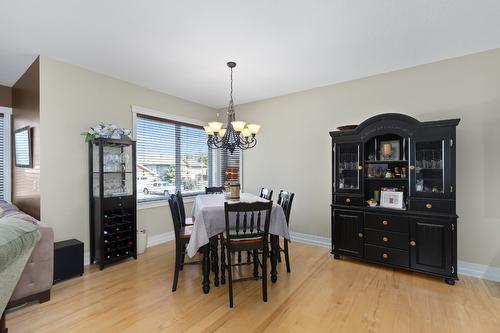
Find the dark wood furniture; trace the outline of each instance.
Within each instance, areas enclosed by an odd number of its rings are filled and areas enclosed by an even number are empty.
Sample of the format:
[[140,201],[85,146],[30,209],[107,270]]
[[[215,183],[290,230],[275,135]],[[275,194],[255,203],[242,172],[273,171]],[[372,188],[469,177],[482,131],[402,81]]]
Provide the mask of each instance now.
[[136,142],[128,140],[104,139],[97,139],[89,144],[89,172],[90,222],[90,245],[91,263],[98,263],[101,270],[107,265],[130,257],[137,258],[136,229],[137,231],[136,214],[137,193],[136,188]]
[[176,192],[177,201],[179,209],[180,218],[182,223],[182,226],[191,225],[193,225],[193,222],[191,217],[186,217],[185,208],[182,193],[179,191]]
[[[341,255],[384,265],[443,277],[447,283],[453,285],[457,279],[457,230],[455,170],[456,138],[456,128],[460,119],[423,122],[402,114],[383,114],[368,119],[352,130],[330,132],[332,139],[332,168],[333,174],[331,215],[332,231],[332,252],[337,260]],[[403,193],[403,208],[399,209],[368,206],[367,200],[382,197],[382,188],[392,188]]]
[[[230,307],[233,307],[233,292],[232,283],[251,279],[255,280],[261,278],[262,282],[263,301],[267,303],[267,273],[268,241],[269,229],[272,206],[272,201],[269,202],[241,203],[230,204],[225,201],[225,215],[226,231],[222,238],[221,247],[221,253],[223,254],[222,263],[224,263],[222,270],[222,276],[225,276],[226,269],[228,274],[229,298]],[[232,275],[232,268],[239,265],[233,263],[232,254],[241,251],[251,251],[253,256],[253,276],[233,280]],[[258,271],[258,266],[261,266],[262,274],[259,278]],[[259,250],[262,251],[262,260],[260,261],[258,256]],[[233,227],[229,220],[234,218],[235,223]]]
[[[289,226],[290,215],[293,201],[294,197],[294,193],[289,192],[281,190],[279,194],[277,204],[282,207],[286,218],[287,226]],[[286,267],[288,273],[291,272],[290,266],[289,253],[289,248],[288,243],[290,242],[286,239],[283,239],[283,247],[282,249],[279,243],[279,238],[278,241],[278,259],[281,263],[281,252],[283,252],[285,257]]]
[[174,229],[176,250],[175,255],[175,264],[174,277],[172,289],[172,292],[175,292],[177,287],[179,272],[183,270],[184,264],[199,264],[199,261],[195,262],[185,262],[186,247],[189,242],[193,228],[193,226],[186,226],[182,224],[182,220],[179,212],[180,211],[179,206],[178,196],[174,194],[175,195],[171,195],[168,201],[171,213]]
[[77,276],[82,276],[84,271],[84,243],[75,239],[71,239],[54,243],[54,276],[53,274],[54,284],[65,279]]
[[273,192],[274,191],[267,188],[261,188],[259,196],[262,198],[269,200],[272,200]]
[[218,187],[205,187],[205,194],[221,194],[226,189],[222,186]]

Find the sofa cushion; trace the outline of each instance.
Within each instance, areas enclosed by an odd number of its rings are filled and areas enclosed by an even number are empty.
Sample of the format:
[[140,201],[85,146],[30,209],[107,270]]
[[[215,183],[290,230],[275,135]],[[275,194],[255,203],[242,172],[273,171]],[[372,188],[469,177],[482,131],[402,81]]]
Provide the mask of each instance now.
[[17,218],[8,217],[0,218],[0,273],[19,257],[32,249],[40,239],[41,235],[36,225]]

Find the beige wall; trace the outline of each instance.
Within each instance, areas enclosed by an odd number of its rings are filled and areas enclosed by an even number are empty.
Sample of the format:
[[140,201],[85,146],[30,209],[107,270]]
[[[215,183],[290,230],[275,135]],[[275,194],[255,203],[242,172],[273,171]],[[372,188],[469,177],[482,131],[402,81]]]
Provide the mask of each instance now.
[[453,118],[461,118],[457,133],[457,212],[460,217],[458,225],[459,260],[500,267],[500,211],[497,207],[500,196],[500,49],[477,54],[311,90],[238,106],[236,110],[238,119],[260,123],[262,128],[258,136],[259,142],[255,148],[244,154],[244,183],[246,191],[257,192],[261,185],[269,186],[277,191],[282,187],[296,193],[291,220],[292,231],[330,237],[331,165],[330,138],[328,132],[341,125],[358,124],[367,118],[377,114],[389,112],[404,113],[423,121]]
[[[41,57],[40,65],[41,141],[41,163],[43,170],[41,178],[41,220],[53,226],[56,240],[76,238],[85,242],[85,250],[88,251],[89,230],[88,173],[88,149],[80,133],[99,122],[112,123],[123,127],[132,128],[132,120],[131,105],[137,105],[163,112],[206,121],[214,118],[215,114],[213,109],[121,81],[74,66]],[[172,223],[168,206],[138,210],[138,227],[147,229],[150,236],[172,230]],[[191,209],[188,205],[187,212]]]

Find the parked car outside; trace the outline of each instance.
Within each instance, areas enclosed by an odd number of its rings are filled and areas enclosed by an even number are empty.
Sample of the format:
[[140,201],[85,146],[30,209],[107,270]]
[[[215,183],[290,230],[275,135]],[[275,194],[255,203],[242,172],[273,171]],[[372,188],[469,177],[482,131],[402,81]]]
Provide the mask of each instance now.
[[167,182],[154,182],[150,185],[148,185],[143,188],[143,193],[147,195],[148,194],[164,195],[165,196],[175,193],[175,184]]

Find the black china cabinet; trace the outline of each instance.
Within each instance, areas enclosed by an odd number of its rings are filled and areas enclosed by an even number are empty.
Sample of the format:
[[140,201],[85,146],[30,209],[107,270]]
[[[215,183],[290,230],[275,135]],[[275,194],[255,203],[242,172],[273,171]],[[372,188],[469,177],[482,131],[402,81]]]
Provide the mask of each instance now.
[[331,208],[332,222],[332,252],[337,260],[342,256],[365,260],[370,262],[443,277],[447,283],[453,285],[457,279],[457,228],[455,171],[456,127],[461,119],[422,122],[402,114],[383,114],[370,118],[354,128],[329,132],[332,139],[332,203]]
[[99,264],[101,270],[107,265],[130,257],[137,258],[137,250],[136,233],[137,227],[136,218],[136,142],[129,140],[107,139],[101,138],[89,143],[89,180],[90,214],[90,262]]

